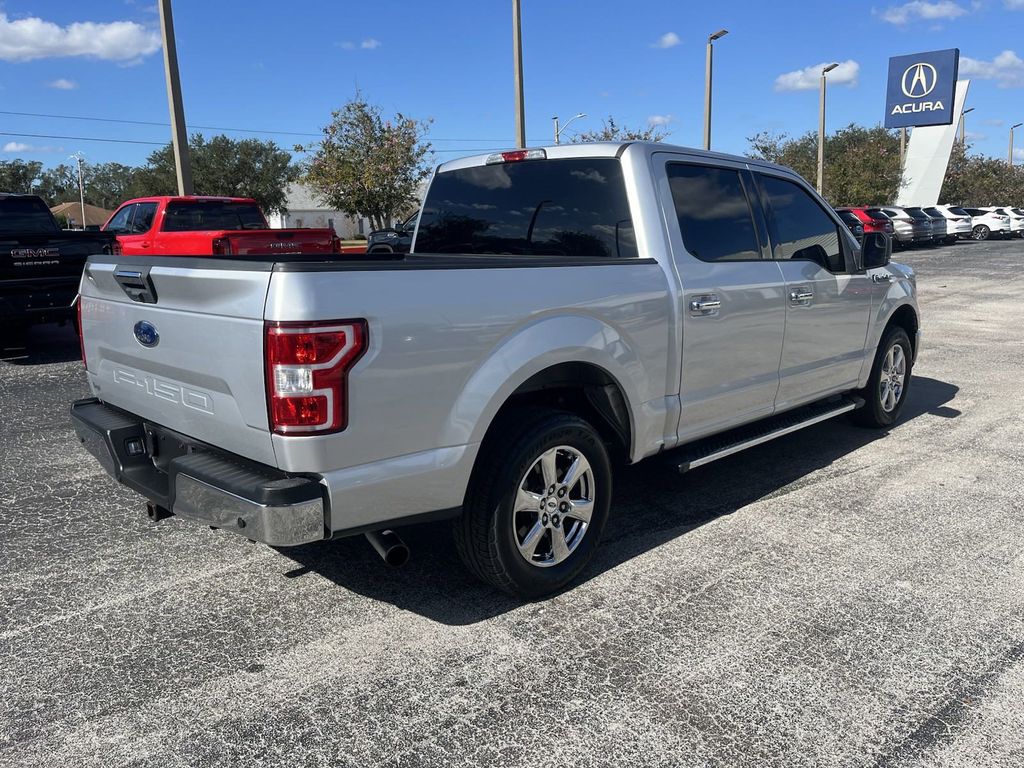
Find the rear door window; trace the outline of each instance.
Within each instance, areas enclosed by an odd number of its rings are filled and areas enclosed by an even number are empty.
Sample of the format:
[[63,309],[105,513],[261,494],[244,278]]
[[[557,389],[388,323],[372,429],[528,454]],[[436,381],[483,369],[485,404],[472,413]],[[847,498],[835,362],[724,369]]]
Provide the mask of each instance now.
[[574,158],[570,159],[530,160],[465,168],[437,173],[431,185],[419,222],[414,250],[423,253],[566,256],[570,257],[628,258],[638,255],[622,169],[617,158]]
[[795,183],[778,177],[759,174],[759,179],[766,205],[774,250],[774,258],[778,260],[811,260],[833,273],[846,271],[845,259],[841,246],[838,226],[811,195]]
[[222,201],[196,201],[192,202],[168,202],[161,231],[169,232],[265,229],[267,225],[257,205],[250,203],[237,203]]
[[135,234],[140,234],[147,233],[152,228],[153,220],[157,210],[157,203],[151,202],[149,203],[138,203],[135,207],[135,213],[131,223],[131,232]]
[[667,175],[684,245],[689,253],[699,259],[710,262],[760,260],[760,247],[749,202],[739,171],[734,169],[671,162],[667,167]]

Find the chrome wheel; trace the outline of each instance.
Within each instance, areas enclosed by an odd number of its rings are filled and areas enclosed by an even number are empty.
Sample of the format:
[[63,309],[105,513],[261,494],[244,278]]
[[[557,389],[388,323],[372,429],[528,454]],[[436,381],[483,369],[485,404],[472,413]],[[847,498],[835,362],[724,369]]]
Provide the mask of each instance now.
[[990,235],[990,228],[985,225],[976,225],[972,231],[972,238],[979,241],[987,240]]
[[578,548],[588,529],[595,504],[595,482],[594,473],[587,459],[578,449],[563,445],[547,450],[533,462],[518,486],[512,518],[513,532],[519,552],[526,561],[535,566],[548,567],[562,563]]
[[887,352],[883,362],[879,380],[879,398],[882,409],[887,413],[891,413],[899,403],[904,391],[906,371],[906,357],[903,348],[900,344],[894,344]]

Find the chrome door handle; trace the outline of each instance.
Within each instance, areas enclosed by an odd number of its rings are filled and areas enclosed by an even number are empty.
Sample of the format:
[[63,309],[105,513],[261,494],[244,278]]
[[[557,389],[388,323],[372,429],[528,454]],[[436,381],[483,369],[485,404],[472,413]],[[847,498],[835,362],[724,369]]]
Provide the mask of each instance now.
[[718,296],[713,294],[696,297],[689,302],[689,308],[691,316],[708,316],[717,314],[721,306],[721,302]]
[[806,287],[799,287],[790,291],[789,297],[792,304],[803,305],[809,304],[813,298],[813,291]]

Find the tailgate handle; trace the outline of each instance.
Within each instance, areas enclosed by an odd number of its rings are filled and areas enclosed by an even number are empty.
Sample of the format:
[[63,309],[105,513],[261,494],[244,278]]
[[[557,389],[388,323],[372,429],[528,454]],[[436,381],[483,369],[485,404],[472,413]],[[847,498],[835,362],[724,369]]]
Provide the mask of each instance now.
[[133,301],[142,303],[157,304],[157,296],[150,273],[150,267],[136,269],[115,268],[114,278],[128,297]]

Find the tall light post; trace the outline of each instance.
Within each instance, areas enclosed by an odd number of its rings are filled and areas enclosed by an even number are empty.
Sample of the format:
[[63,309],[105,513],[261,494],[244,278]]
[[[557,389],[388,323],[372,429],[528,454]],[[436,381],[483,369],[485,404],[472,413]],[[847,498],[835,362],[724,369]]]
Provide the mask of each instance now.
[[524,107],[521,20],[521,0],[513,0],[513,36],[515,107],[515,126],[518,148],[525,148],[526,143]]
[[562,131],[575,120],[588,117],[585,113],[578,113],[567,121],[563,126],[559,127],[559,119],[557,115],[553,117],[554,129],[554,142],[556,145],[560,144],[559,136]]
[[704,122],[704,150],[710,150],[711,142],[712,85],[713,63],[713,42],[728,34],[728,30],[722,29],[708,36],[706,51],[706,72]]
[[1016,128],[1021,127],[1024,123],[1018,123],[1011,126],[1009,133],[1009,141],[1008,162],[1011,167],[1013,166],[1013,154],[1014,132]]
[[818,144],[817,171],[817,192],[822,195],[823,183],[824,153],[825,127],[826,80],[827,73],[839,66],[838,63],[831,63],[823,68],[820,81],[820,100],[819,121]]
[[159,9],[164,56],[166,85],[172,130],[172,141],[176,170],[178,190],[179,195],[193,195],[193,185],[187,135],[183,107],[171,7],[171,0],[159,0]]
[[76,152],[69,158],[76,161],[80,195],[81,227],[84,231],[86,227],[84,195],[84,176],[83,172],[84,158],[80,152]]
[[973,111],[976,108],[969,108],[962,111],[961,115],[960,126],[960,142],[963,148],[966,146],[965,141],[966,132],[965,125],[965,115]]

